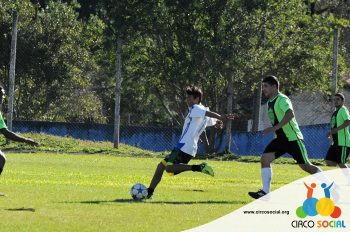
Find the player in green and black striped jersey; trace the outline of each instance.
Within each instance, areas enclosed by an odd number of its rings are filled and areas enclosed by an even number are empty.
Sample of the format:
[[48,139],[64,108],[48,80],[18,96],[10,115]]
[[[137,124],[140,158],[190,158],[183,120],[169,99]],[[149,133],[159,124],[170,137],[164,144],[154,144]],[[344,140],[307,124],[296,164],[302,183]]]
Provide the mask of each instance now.
[[322,170],[310,163],[304,143],[302,134],[295,118],[291,101],[287,96],[279,92],[279,82],[275,76],[268,76],[263,79],[263,92],[265,96],[269,98],[268,105],[268,115],[271,122],[272,126],[263,131],[264,134],[275,133],[276,137],[269,143],[265,149],[264,153],[261,157],[261,172],[263,187],[262,189],[256,192],[249,192],[250,196],[256,199],[260,198],[270,192],[270,187],[272,175],[271,162],[286,153],[289,153],[297,162],[303,170],[311,174],[323,171]]
[[348,109],[344,105],[345,98],[343,94],[338,93],[334,95],[334,102],[335,110],[331,118],[331,130],[327,133],[327,137],[332,141],[332,143],[327,153],[325,160],[328,166],[339,166],[343,170],[346,175],[350,184],[350,170],[346,163],[349,154],[350,148],[350,135],[349,131],[350,119],[350,115]]

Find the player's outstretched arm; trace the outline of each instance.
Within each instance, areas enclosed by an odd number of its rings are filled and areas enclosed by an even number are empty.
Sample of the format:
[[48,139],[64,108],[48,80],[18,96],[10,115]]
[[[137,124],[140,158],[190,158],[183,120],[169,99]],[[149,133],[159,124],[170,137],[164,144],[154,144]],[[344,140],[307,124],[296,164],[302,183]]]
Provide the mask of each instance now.
[[235,116],[235,115],[231,113],[227,114],[221,115],[215,112],[207,111],[206,110],[205,116],[212,118],[214,118],[224,122],[230,120],[234,120]]
[[6,138],[7,139],[15,141],[20,142],[26,143],[33,146],[38,146],[39,144],[39,143],[31,139],[26,138],[19,135],[11,131],[6,128],[2,128],[4,129],[0,129],[0,131]]

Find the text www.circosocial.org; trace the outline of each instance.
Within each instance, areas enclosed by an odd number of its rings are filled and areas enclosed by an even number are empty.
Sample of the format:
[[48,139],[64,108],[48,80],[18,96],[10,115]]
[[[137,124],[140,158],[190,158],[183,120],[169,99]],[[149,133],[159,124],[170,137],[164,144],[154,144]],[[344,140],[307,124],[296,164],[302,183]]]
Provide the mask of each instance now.
[[255,210],[252,210],[248,211],[243,211],[244,214],[249,214],[260,215],[258,214],[264,215],[268,214],[277,215],[275,214],[289,215],[289,211],[287,210],[257,210],[253,211]]

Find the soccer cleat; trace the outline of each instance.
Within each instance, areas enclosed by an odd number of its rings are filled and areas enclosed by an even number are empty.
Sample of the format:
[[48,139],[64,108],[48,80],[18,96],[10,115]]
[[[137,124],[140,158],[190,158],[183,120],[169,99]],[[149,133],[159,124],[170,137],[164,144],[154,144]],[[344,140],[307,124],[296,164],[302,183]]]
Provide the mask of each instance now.
[[147,189],[147,193],[148,191],[146,199],[152,199],[153,194],[154,190]]
[[214,172],[212,168],[213,167],[211,167],[206,163],[204,162],[200,164],[201,172],[205,174],[207,174],[213,176],[214,176]]
[[146,198],[147,199],[152,199],[153,194],[148,194]]
[[262,190],[260,190],[256,192],[248,192],[249,196],[250,196],[255,199],[258,199],[266,195],[267,193]]

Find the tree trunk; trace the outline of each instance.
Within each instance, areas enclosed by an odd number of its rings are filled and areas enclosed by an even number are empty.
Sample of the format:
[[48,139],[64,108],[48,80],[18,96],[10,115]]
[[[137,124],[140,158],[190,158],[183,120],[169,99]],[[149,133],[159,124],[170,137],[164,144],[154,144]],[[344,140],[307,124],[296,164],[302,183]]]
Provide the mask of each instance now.
[[116,62],[116,72],[115,76],[116,80],[115,97],[115,110],[114,131],[114,148],[119,148],[119,144],[120,124],[120,109],[121,89],[121,83],[122,81],[121,76],[122,56],[122,51],[123,41],[119,36],[117,40]]
[[[228,94],[227,107],[227,113],[231,113],[233,108],[233,83],[234,77],[233,72],[230,72],[229,74],[228,81],[227,96]],[[231,142],[232,134],[231,136],[232,128],[232,121],[230,120],[226,122],[226,132],[225,130],[226,138],[226,144],[225,151],[229,153],[231,149]]]
[[338,57],[338,39],[339,35],[338,28],[335,28],[334,30],[333,47],[332,67],[332,108],[333,110],[334,103],[333,96],[336,94],[337,90],[337,75]]
[[258,86],[256,92],[255,100],[254,105],[253,122],[252,131],[256,132],[257,131],[259,130],[260,114],[261,108],[261,104],[262,86],[262,81],[259,81]]
[[10,62],[9,79],[9,95],[8,108],[7,121],[7,125],[9,130],[12,130],[13,111],[14,99],[15,79],[15,72],[16,56],[17,36],[17,25],[18,17],[17,10],[13,10],[13,14],[12,31],[11,46]]

